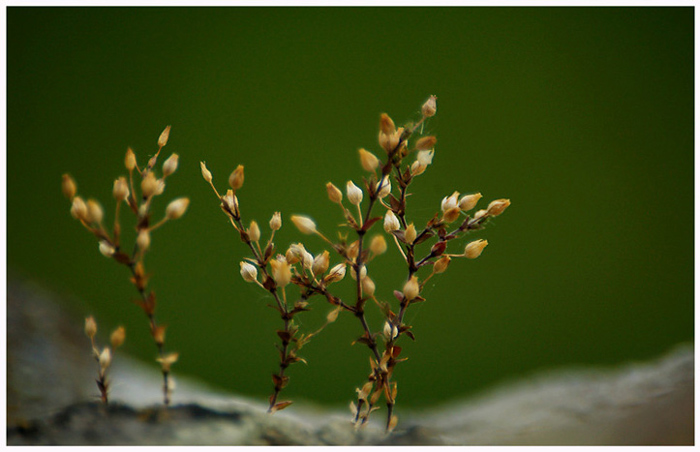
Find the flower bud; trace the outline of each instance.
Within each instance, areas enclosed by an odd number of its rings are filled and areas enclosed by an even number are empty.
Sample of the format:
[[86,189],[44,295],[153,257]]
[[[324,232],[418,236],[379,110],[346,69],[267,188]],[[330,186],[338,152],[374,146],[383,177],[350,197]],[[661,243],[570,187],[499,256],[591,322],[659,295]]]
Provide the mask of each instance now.
[[487,209],[488,214],[495,217],[503,213],[510,204],[510,199],[499,199],[491,202]]
[[306,251],[302,243],[291,244],[290,246],[285,254],[285,258],[287,262],[291,265],[295,264],[303,259],[303,255]]
[[432,149],[435,145],[437,140],[436,137],[432,136],[428,136],[420,138],[417,142],[416,141],[415,148],[420,151]]
[[141,252],[145,252],[150,246],[151,240],[150,233],[147,229],[143,229],[139,231],[137,238],[137,247]]
[[387,248],[387,244],[385,239],[383,235],[375,235],[372,239],[370,243],[370,251],[375,255],[380,255],[386,252]]
[[411,245],[415,240],[417,236],[417,232],[415,227],[413,223],[409,224],[405,231],[404,237],[406,242]]
[[159,137],[158,142],[158,146],[162,148],[163,147],[167,144],[171,127],[169,124],[163,131]]
[[375,284],[370,277],[366,277],[362,279],[361,285],[363,296],[367,297],[371,297],[374,295],[375,289],[376,288]]
[[272,270],[272,275],[273,279],[279,287],[284,287],[290,283],[292,275],[291,272],[291,267],[287,261],[282,256],[281,260],[279,257],[270,261],[270,263]]
[[352,181],[348,181],[346,185],[346,192],[349,202],[355,205],[359,205],[362,201],[363,197],[363,193],[361,189],[355,185]]
[[244,182],[244,165],[238,165],[236,169],[232,172],[229,178],[229,184],[234,191],[240,189]]
[[296,215],[292,215],[291,220],[300,232],[304,234],[314,234],[316,231],[316,224],[309,217]]
[[99,246],[99,250],[101,254],[102,254],[106,257],[112,257],[116,251],[114,247],[108,242],[103,240],[104,241],[100,241]]
[[179,157],[178,154],[173,153],[168,159],[166,159],[162,166],[163,176],[166,177],[172,174],[177,170]]
[[73,217],[80,220],[86,221],[88,213],[87,206],[83,200],[80,196],[75,196],[73,199],[71,208],[70,212]]
[[380,163],[379,159],[373,154],[369,152],[362,147],[359,151],[361,163],[363,169],[369,172],[373,172],[376,170]]
[[[360,279],[363,280],[367,275],[367,269],[365,265],[362,265],[360,272]],[[350,268],[350,274],[353,280],[357,280],[357,274],[353,265],[351,265]]]
[[377,194],[378,199],[382,199],[390,194],[391,190],[391,183],[388,176],[386,176],[379,182],[377,182],[377,184],[376,188],[378,189]]
[[410,172],[411,176],[417,176],[423,173],[427,168],[428,167],[417,160],[412,163],[412,164],[410,168]]
[[476,240],[466,245],[464,255],[466,257],[472,259],[479,257],[483,250],[489,243],[485,240]]
[[327,284],[336,282],[340,281],[345,277],[346,273],[346,266],[343,262],[335,266],[331,269],[329,273],[324,279]]
[[329,252],[325,249],[321,254],[317,255],[313,261],[312,271],[315,276],[318,276],[326,272],[329,266]]
[[483,209],[476,211],[474,215],[474,220],[477,220],[487,215],[487,211],[486,209]]
[[434,149],[429,149],[431,150],[426,150],[420,151],[418,152],[416,161],[425,166],[429,166],[432,162],[434,154]]
[[127,181],[124,177],[120,177],[114,181],[113,190],[113,197],[119,202],[125,200],[129,197],[130,193]]
[[443,220],[447,223],[451,223],[459,219],[461,213],[461,209],[458,207],[453,207],[446,211],[443,215]]
[[341,191],[335,185],[330,182],[329,181],[326,185],[328,197],[331,202],[339,204],[343,201],[342,200],[343,196]]
[[281,212],[275,212],[272,217],[269,223],[270,228],[272,231],[276,231],[280,229],[282,224],[281,216]]
[[112,358],[110,349],[107,347],[105,347],[99,356],[99,363],[100,367],[103,371],[105,370],[110,366]]
[[136,166],[136,158],[134,153],[132,149],[128,147],[125,157],[125,166],[127,170],[131,172]]
[[437,274],[438,274],[442,273],[446,271],[452,259],[448,256],[442,256],[433,266],[433,272]]
[[437,97],[432,94],[427,101],[423,104],[422,109],[422,115],[425,117],[431,117],[435,115],[437,107],[436,103]]
[[302,266],[306,269],[312,269],[314,258],[312,254],[305,250],[301,253],[301,260]]
[[387,210],[384,219],[384,229],[386,232],[391,234],[393,232],[400,229],[400,224],[398,219],[395,214],[391,210]]
[[158,182],[153,172],[149,170],[146,175],[142,180],[141,185],[141,190],[143,197],[148,198],[152,197],[158,190]]
[[405,298],[410,301],[416,298],[419,294],[420,289],[417,278],[414,274],[406,283],[403,288],[403,293]]
[[87,223],[94,223],[99,224],[102,222],[104,214],[101,205],[97,201],[93,199],[89,199],[87,202]]
[[382,113],[380,117],[380,132],[389,135],[393,134],[396,130],[395,125],[392,119],[386,114]]
[[256,242],[260,240],[261,232],[259,227],[256,221],[252,220],[254,221],[251,221],[250,225],[247,231],[249,238],[252,242]]
[[124,343],[126,335],[124,327],[120,326],[111,333],[110,340],[113,349],[117,349],[119,347]]
[[205,162],[201,161],[200,163],[200,167],[202,175],[206,182],[211,183],[212,181],[212,175],[210,171],[206,168]]
[[97,330],[97,325],[93,317],[91,316],[90,316],[85,319],[85,334],[91,339],[93,339],[96,334]]
[[459,202],[459,208],[463,211],[468,211],[474,208],[479,200],[482,196],[481,193],[475,193],[477,194],[466,195],[461,198]]
[[443,213],[453,208],[458,207],[458,202],[459,192],[455,191],[451,196],[443,198],[442,202],[441,203],[441,209]]
[[245,282],[254,282],[257,278],[257,268],[253,265],[244,261],[240,261],[240,273],[243,278]]
[[165,186],[165,181],[161,178],[162,179],[157,179],[156,184],[156,189],[153,195],[156,196],[160,195],[164,192]]
[[67,174],[63,174],[62,179],[62,193],[67,199],[72,200],[77,192],[77,188],[76,184],[74,180],[71,176]]
[[346,256],[350,259],[356,259],[359,253],[359,240],[356,240],[347,247],[345,252]]
[[398,336],[398,331],[397,327],[393,325],[389,322],[388,321],[384,323],[383,331],[383,335],[387,341],[390,341],[394,339]]
[[186,211],[190,202],[188,198],[184,197],[170,202],[166,208],[166,217],[171,220],[179,219]]
[[240,215],[238,202],[237,198],[233,193],[233,192],[230,188],[224,197],[222,197],[222,203],[227,211],[229,211],[236,217]]

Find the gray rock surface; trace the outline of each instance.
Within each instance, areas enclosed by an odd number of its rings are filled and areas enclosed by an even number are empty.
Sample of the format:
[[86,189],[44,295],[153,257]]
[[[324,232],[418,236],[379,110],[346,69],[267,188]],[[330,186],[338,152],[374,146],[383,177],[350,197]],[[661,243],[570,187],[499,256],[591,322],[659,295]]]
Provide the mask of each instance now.
[[244,397],[217,392],[196,381],[179,378],[171,409],[165,410],[159,406],[161,377],[157,369],[120,355],[111,372],[115,385],[110,393],[114,403],[107,407],[95,402],[95,388],[91,384],[95,371],[94,363],[85,359],[85,341],[80,318],[63,311],[50,294],[30,284],[11,279],[8,283],[7,444],[49,444],[212,445],[362,445],[377,444],[410,445],[608,444],[694,444],[694,351],[690,345],[680,346],[654,361],[628,364],[615,368],[558,370],[500,386],[480,396],[425,410],[410,412],[402,409],[400,425],[392,435],[386,435],[377,423],[356,431],[350,423],[349,412],[335,412],[303,402],[272,416],[266,414],[264,404]]

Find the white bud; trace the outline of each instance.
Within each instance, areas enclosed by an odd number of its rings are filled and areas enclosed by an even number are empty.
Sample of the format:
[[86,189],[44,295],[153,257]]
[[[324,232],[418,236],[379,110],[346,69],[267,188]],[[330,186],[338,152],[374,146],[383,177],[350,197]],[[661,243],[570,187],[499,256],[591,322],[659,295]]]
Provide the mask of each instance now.
[[335,266],[331,269],[329,273],[324,280],[326,283],[330,283],[337,282],[341,280],[345,277],[346,273],[346,266],[343,262]]
[[257,278],[257,268],[253,265],[244,261],[240,261],[240,273],[243,278],[247,282],[254,282]]
[[400,229],[400,224],[398,219],[395,214],[391,210],[387,210],[384,219],[384,229],[387,233],[391,233],[395,231]]
[[361,189],[355,185],[352,181],[348,181],[346,185],[346,192],[349,202],[355,205],[359,205],[362,201],[363,197],[363,193]]
[[363,295],[369,297],[373,296],[375,291],[375,284],[370,277],[367,277],[363,278],[361,283],[362,291]]
[[282,224],[281,216],[281,212],[275,212],[272,217],[269,223],[270,229],[274,231],[276,231],[280,229]]
[[162,167],[163,175],[166,177],[172,174],[177,170],[179,157],[178,154],[173,153],[169,158],[165,160]]
[[434,154],[434,150],[430,149],[430,150],[419,151],[417,155],[417,162],[424,166],[429,166],[432,162]]
[[112,257],[116,251],[114,247],[108,242],[103,240],[104,241],[100,241],[99,246],[99,250],[101,254],[102,254],[106,257]]
[[378,190],[377,195],[379,199],[382,199],[390,194],[391,190],[391,183],[388,176],[386,176],[381,180],[383,181],[377,182],[376,190],[377,188]]
[[304,216],[294,215],[291,218],[291,220],[299,230],[301,232],[304,234],[312,234],[316,232],[316,226],[314,222],[309,218]]
[[166,208],[166,217],[171,220],[177,219],[181,217],[186,211],[190,202],[188,198],[183,197],[170,202]]
[[[367,275],[367,269],[365,265],[362,265],[360,272],[360,279],[363,280]],[[357,275],[354,266],[350,265],[350,274],[353,280],[357,280]]]
[[70,212],[73,217],[81,220],[86,221],[88,214],[87,206],[84,201],[80,196],[75,196],[72,201],[71,209]]
[[443,198],[442,202],[441,203],[441,209],[443,213],[453,208],[458,207],[458,200],[459,194],[456,190],[451,196]]
[[99,356],[99,364],[101,368],[103,371],[109,367],[111,363],[112,358],[110,349],[107,347],[105,347]]

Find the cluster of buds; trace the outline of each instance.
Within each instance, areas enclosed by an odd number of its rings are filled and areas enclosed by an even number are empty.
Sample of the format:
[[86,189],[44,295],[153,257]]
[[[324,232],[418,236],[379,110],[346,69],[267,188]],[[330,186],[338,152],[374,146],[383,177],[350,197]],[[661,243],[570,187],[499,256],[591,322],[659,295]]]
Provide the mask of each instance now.
[[96,380],[102,402],[108,404],[109,383],[107,379],[107,372],[112,362],[113,352],[124,343],[126,336],[124,328],[120,326],[113,331],[110,336],[111,349],[108,345],[100,350],[95,341],[95,337],[97,332],[97,326],[96,322],[92,316],[85,318],[85,334],[90,339],[92,350],[92,354],[98,365],[98,377]]
[[[170,220],[176,220],[184,215],[189,205],[189,199],[184,197],[173,200],[167,206],[161,219],[153,224],[151,220],[151,207],[154,199],[164,192],[167,178],[177,171],[180,156],[172,154],[162,164],[160,177],[157,176],[155,167],[161,151],[168,141],[171,127],[167,126],[158,138],[158,149],[143,168],[138,167],[136,156],[130,147],[127,151],[124,163],[129,175],[120,177],[114,181],[112,193],[116,203],[113,226],[111,234],[105,226],[103,209],[99,202],[93,199],[85,200],[77,194],[77,186],[73,178],[65,173],[62,178],[62,192],[71,202],[70,214],[98,239],[98,249],[101,254],[129,268],[131,275],[131,281],[139,292],[140,298],[135,301],[143,310],[149,321],[150,331],[158,348],[158,358],[164,378],[163,388],[164,402],[168,406],[173,386],[168,377],[171,365],[177,358],[176,354],[166,355],[164,351],[165,326],[156,324],[155,313],[156,300],[154,292],[147,292],[148,277],[144,267],[144,257],[151,245],[151,233]],[[122,242],[120,215],[122,204],[126,204],[127,208],[136,218],[136,227],[134,245],[131,252],[125,251]]]

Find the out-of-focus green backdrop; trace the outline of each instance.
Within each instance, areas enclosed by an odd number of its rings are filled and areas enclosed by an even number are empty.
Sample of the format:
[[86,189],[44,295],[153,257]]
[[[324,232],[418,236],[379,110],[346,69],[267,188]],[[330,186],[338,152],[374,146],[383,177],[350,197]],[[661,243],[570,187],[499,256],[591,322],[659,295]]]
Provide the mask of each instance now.
[[[485,201],[508,196],[514,204],[475,238],[488,238],[489,246],[477,261],[455,260],[447,273],[432,280],[425,292],[428,301],[407,313],[419,341],[402,345],[409,361],[398,367],[399,405],[417,407],[449,400],[540,369],[566,365],[601,365],[652,358],[693,335],[693,8],[12,8],[8,10],[7,218],[8,268],[74,300],[72,309],[83,315],[94,314],[103,333],[122,323],[127,329],[126,350],[149,362],[156,354],[141,311],[128,301],[136,297],[125,269],[99,254],[95,240],[69,214],[69,203],[60,193],[61,173],[70,172],[78,181],[80,195],[100,199],[112,221],[112,180],[125,173],[122,160],[129,145],[145,163],[165,125],[173,124],[165,156],[177,151],[181,164],[155,209],[164,209],[167,200],[187,194],[192,201],[187,215],[155,232],[147,262],[159,300],[158,319],[169,325],[167,347],[182,353],[174,374],[196,375],[217,386],[264,400],[270,392],[278,357],[273,347],[280,322],[263,291],[241,280],[238,263],[247,254],[200,174],[199,160],[206,160],[220,189],[237,163],[245,164],[246,181],[240,197],[245,216],[266,225],[273,211],[282,211],[284,224],[276,242],[283,247],[301,238],[288,219],[292,213],[308,213],[328,232],[342,219],[327,200],[324,185],[362,179],[357,150],[360,146],[377,151],[378,114],[388,112],[398,124],[417,119],[421,103],[431,94],[438,95],[438,114],[426,127],[439,138],[433,165],[416,182],[410,204],[416,222],[426,221],[452,191],[484,193]],[[346,405],[368,373],[367,348],[349,345],[360,333],[358,321],[346,314],[302,351],[309,364],[293,366],[287,397]],[[371,268],[381,298],[389,300],[404,278],[394,247]],[[319,326],[330,307],[316,299],[313,313],[302,317],[304,329]],[[323,242],[303,237],[311,252],[323,250]]]

